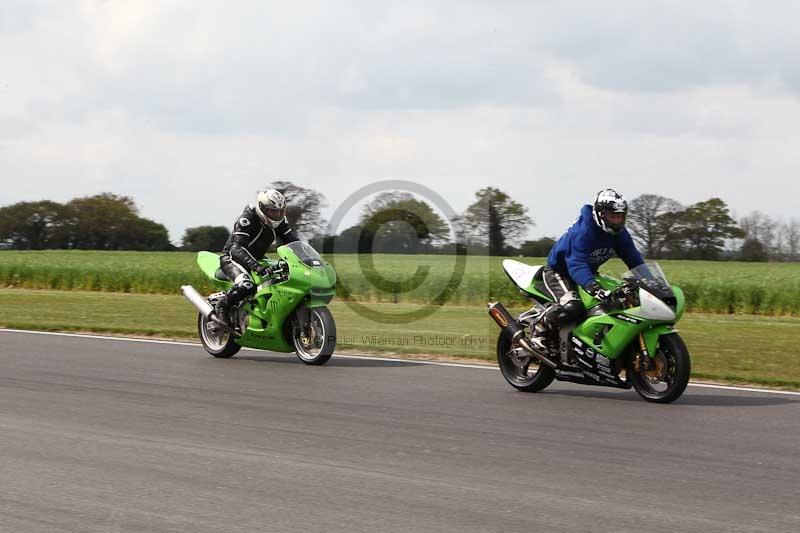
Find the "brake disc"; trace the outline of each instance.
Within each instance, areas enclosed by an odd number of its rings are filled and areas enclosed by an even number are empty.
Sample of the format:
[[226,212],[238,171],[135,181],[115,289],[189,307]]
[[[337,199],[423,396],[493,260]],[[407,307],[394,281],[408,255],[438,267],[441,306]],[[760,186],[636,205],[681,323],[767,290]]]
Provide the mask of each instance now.
[[658,353],[653,361],[654,367],[649,370],[643,371],[642,374],[652,383],[656,383],[664,381],[667,366],[663,354]]

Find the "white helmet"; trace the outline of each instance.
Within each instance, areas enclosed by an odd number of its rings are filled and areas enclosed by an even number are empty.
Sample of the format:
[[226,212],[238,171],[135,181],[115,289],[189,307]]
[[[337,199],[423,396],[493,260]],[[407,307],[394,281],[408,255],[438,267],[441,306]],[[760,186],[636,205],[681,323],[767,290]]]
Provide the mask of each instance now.
[[255,207],[256,212],[264,224],[269,224],[273,227],[277,227],[284,219],[286,215],[286,201],[284,196],[280,191],[273,189],[258,191]]

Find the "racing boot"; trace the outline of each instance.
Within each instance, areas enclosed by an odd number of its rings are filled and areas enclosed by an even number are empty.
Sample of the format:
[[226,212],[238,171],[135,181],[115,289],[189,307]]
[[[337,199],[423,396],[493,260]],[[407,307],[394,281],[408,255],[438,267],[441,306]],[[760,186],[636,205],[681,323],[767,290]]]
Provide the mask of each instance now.
[[231,307],[230,299],[228,294],[223,294],[216,302],[215,311],[216,317],[222,322],[227,325],[231,324],[230,323],[229,314]]
[[230,311],[236,307],[241,302],[255,293],[255,287],[251,280],[246,280],[240,285],[236,285],[218,299],[216,307],[218,319],[228,326],[232,326],[230,316]]
[[550,350],[546,343],[548,335],[551,329],[551,328],[546,316],[540,319],[534,326],[530,341],[534,349],[545,354],[549,352]]

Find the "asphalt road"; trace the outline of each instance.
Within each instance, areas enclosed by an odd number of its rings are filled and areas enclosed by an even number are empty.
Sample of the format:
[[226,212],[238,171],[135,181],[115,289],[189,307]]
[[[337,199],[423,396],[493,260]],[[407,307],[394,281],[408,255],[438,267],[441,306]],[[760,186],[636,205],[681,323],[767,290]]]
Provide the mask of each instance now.
[[496,370],[431,365],[408,362],[334,358],[324,367],[303,366],[294,356],[245,351],[231,360],[212,359],[198,346],[96,339],[0,331],[0,531],[214,531],[637,531],[800,531],[800,396],[689,387],[681,401],[665,406],[642,402],[634,392],[555,383],[542,394],[523,394],[508,387]]

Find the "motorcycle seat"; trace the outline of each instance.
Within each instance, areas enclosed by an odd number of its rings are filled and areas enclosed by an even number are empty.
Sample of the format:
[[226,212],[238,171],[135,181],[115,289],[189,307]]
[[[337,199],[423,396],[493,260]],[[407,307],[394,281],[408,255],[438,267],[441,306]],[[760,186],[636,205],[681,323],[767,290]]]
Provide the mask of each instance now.
[[543,265],[530,265],[506,258],[502,263],[503,268],[511,280],[521,289],[530,294],[528,290],[534,282],[535,278],[540,277],[544,267]]

